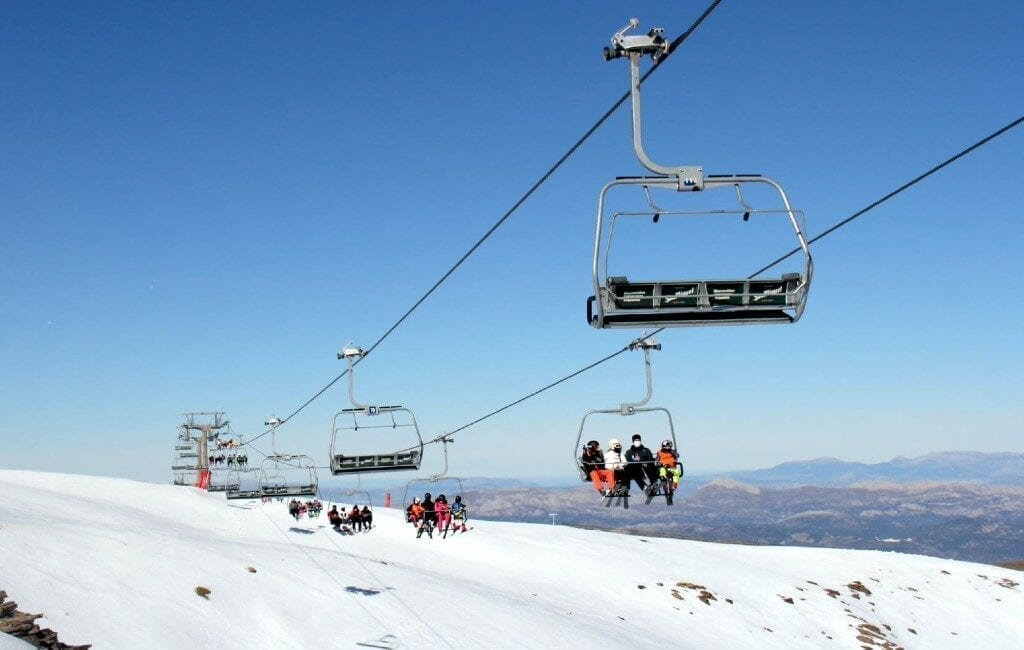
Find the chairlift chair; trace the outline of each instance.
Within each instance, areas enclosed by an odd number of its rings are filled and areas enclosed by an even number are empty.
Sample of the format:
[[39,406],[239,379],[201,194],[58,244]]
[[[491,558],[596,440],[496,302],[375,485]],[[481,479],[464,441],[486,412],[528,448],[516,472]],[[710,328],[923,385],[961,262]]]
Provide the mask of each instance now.
[[[639,60],[649,54],[655,63],[668,53],[669,44],[662,35],[663,29],[655,28],[646,35],[625,35],[639,24],[635,18],[612,38],[612,47],[605,49],[605,60],[628,57],[630,61],[633,141],[635,153],[641,164],[656,175],[617,178],[604,186],[599,195],[592,267],[594,294],[587,299],[587,320],[595,328],[648,328],[781,323],[796,323],[804,311],[813,273],[813,262],[802,224],[803,213],[793,209],[783,188],[773,180],[757,174],[705,175],[701,166],[663,166],[651,160],[644,149],[642,137]],[[616,219],[632,216],[651,217],[656,222],[662,217],[684,217],[711,216],[717,218],[730,215],[742,216],[743,221],[756,217],[781,216],[788,218],[803,255],[803,270],[772,277],[708,279],[676,278],[637,281],[624,276],[608,276],[607,265]],[[724,210],[661,210],[651,198],[651,188],[678,192],[698,192],[732,187],[735,191],[739,206]],[[606,198],[610,189],[621,186],[640,187],[652,210],[645,212],[618,212],[606,216]],[[778,194],[782,208],[754,208],[746,203],[742,189],[757,184],[766,185]],[[606,221],[609,232],[607,246],[602,246]]]
[[355,505],[363,504],[369,506],[372,511],[374,507],[369,491],[356,488],[345,488],[331,492],[328,501],[337,504],[351,503]]
[[[265,459],[261,465],[261,474],[260,487],[262,496],[273,497],[288,497],[313,496],[317,494],[318,485],[315,468],[310,457],[303,455],[283,455],[276,457],[271,456]],[[307,480],[298,481],[294,479],[290,480],[284,471],[298,474]],[[294,464],[290,461],[301,461],[301,464]]]
[[[231,471],[232,480],[229,482],[229,486],[225,493],[227,500],[258,499],[263,496],[262,468],[252,468],[246,470],[236,469]],[[250,479],[242,479],[242,473],[249,474],[254,474],[254,478]],[[247,482],[243,487],[243,481]]]
[[[330,447],[330,466],[333,475],[356,473],[407,470],[417,470],[420,466],[424,446],[413,411],[398,405],[382,406],[360,404],[354,397],[354,366],[366,354],[361,348],[348,346],[338,353],[338,359],[346,359],[349,365],[348,376],[348,396],[353,408],[346,408],[337,412],[332,421]],[[408,446],[394,451],[375,451],[381,447],[367,447],[371,452],[357,451],[356,442],[360,432],[367,431],[372,435],[389,429],[396,433],[401,433]]]
[[[611,416],[628,417],[643,413],[664,414],[666,426],[666,439],[671,439],[673,448],[678,450],[678,446],[672,416],[666,408],[645,406],[651,398],[653,390],[650,355],[650,350],[661,350],[661,345],[652,337],[646,337],[634,341],[629,348],[633,350],[642,350],[644,354],[645,369],[647,386],[647,392],[644,398],[638,402],[624,403],[614,409],[603,409],[591,410],[583,416],[578,431],[573,451],[573,461],[581,480],[586,483],[591,481],[588,470],[584,466],[581,457],[582,443],[588,420],[593,416]],[[671,494],[666,495],[667,505],[671,505]],[[628,509],[628,501],[623,499],[623,505]],[[610,500],[606,500],[605,505],[610,505]]]
[[225,477],[223,473],[217,472],[211,480],[207,488],[208,492],[225,492],[236,491],[240,489],[240,480],[235,472],[228,472]]
[[[271,427],[271,455],[267,456],[261,464],[262,477],[260,484],[262,495],[269,497],[283,497],[316,496],[318,487],[316,469],[312,458],[303,454],[287,454],[276,452],[276,428],[283,422],[274,416],[265,422]],[[285,473],[298,474],[303,480],[289,480]],[[269,467],[267,463],[272,463],[273,467]]]
[[[448,475],[449,464],[447,446],[455,441],[449,436],[444,434],[439,439],[443,446],[443,468],[441,472],[422,478],[415,478],[407,482],[403,495],[403,508],[408,508],[410,504],[410,488],[415,485],[424,488],[424,492],[430,490],[434,498],[444,493],[449,504],[453,503],[455,496],[463,496],[463,485],[460,478]],[[457,484],[457,492],[442,491],[435,486],[447,481],[454,488]],[[418,488],[411,496],[417,496]]]
[[199,469],[199,461],[197,453],[186,453],[182,454],[173,455],[171,462],[171,469],[174,471],[194,471]]
[[179,486],[195,486],[197,481],[197,471],[184,471],[182,472],[176,472],[173,480],[173,484]]

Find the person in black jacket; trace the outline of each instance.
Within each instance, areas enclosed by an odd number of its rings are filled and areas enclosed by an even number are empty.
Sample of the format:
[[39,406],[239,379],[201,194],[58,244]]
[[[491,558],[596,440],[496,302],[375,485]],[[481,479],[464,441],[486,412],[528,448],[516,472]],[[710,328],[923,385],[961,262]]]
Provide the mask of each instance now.
[[641,434],[633,434],[632,439],[632,445],[624,454],[628,464],[628,485],[629,480],[635,481],[640,489],[644,490],[648,483],[652,485],[656,484],[658,471],[655,465],[653,452],[642,444]]
[[423,510],[423,516],[417,528],[417,538],[420,538],[423,532],[427,532],[428,537],[432,538],[433,531],[436,526],[436,515],[434,503],[429,492],[426,492],[421,503]]

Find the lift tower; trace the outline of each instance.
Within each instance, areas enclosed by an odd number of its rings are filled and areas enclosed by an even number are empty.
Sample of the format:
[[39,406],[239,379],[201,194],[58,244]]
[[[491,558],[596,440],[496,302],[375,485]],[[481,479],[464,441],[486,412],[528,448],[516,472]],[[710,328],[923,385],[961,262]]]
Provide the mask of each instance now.
[[205,489],[209,484],[209,465],[208,442],[212,435],[231,423],[224,417],[226,412],[193,412],[184,414],[186,420],[181,426],[185,437],[198,443],[197,486]]

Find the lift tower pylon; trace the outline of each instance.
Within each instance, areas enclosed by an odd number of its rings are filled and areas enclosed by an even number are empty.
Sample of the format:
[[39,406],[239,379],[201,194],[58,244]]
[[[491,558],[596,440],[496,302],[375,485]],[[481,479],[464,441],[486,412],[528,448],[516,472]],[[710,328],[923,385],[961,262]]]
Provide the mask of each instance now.
[[[209,464],[208,441],[212,434],[231,424],[225,417],[225,412],[191,412],[184,414],[186,420],[181,426],[184,437],[197,442],[199,456],[198,460],[197,487],[203,487],[204,480],[207,485],[209,481]],[[191,433],[195,431],[195,436]]]

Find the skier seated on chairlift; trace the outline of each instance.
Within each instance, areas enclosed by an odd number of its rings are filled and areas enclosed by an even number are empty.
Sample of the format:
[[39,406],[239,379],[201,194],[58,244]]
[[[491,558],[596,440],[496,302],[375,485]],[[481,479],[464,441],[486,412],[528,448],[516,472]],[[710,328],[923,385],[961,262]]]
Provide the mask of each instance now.
[[673,489],[677,489],[680,478],[682,474],[682,469],[678,461],[678,453],[674,450],[672,440],[665,439],[662,443],[657,455],[657,460],[659,468],[659,477],[664,480],[671,477],[673,485]]
[[372,527],[372,512],[368,506],[364,506],[361,512],[364,528],[364,530],[368,532]]
[[593,484],[596,491],[603,496],[610,492],[614,486],[614,475],[613,471],[605,469],[605,460],[603,452],[600,448],[600,443],[596,440],[591,440],[583,448],[581,462],[587,477]]
[[437,526],[438,531],[443,531],[451,524],[451,514],[449,505],[444,494],[440,494],[434,502],[434,508],[436,516]]
[[300,505],[298,501],[293,498],[289,503],[288,510],[290,514],[297,522],[300,516]]
[[423,517],[424,509],[418,497],[414,497],[413,501],[406,510],[406,518],[408,523],[412,523],[418,527]]
[[363,520],[361,511],[357,504],[355,504],[349,514],[349,522],[353,529],[358,532],[361,532],[363,528]]
[[330,525],[337,529],[341,526],[342,522],[342,518],[340,513],[338,512],[337,505],[333,505],[331,509],[327,513],[328,520]]
[[461,532],[467,532],[466,522],[468,519],[467,509],[463,503],[461,495],[457,495],[450,507],[450,511],[453,523],[452,524],[453,533],[461,527]]
[[622,455],[622,445],[618,440],[613,438],[609,442],[609,447],[605,452],[605,468],[613,472],[615,486],[611,492],[606,494],[606,496],[628,496],[628,482],[629,480],[626,468],[627,466]]
[[[643,445],[640,434],[633,434],[632,439],[632,445],[625,453],[625,458],[628,463],[628,473],[631,480],[635,481],[641,490],[650,491],[655,489],[658,478],[658,471],[652,451]],[[629,479],[625,484],[629,485]]]
[[422,518],[417,529],[417,537],[418,539],[425,530],[430,538],[432,538],[433,529],[436,527],[437,520],[434,501],[433,501],[429,492],[426,492],[422,502],[423,514]]

